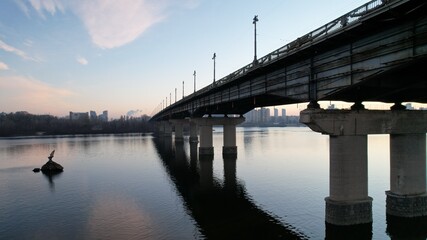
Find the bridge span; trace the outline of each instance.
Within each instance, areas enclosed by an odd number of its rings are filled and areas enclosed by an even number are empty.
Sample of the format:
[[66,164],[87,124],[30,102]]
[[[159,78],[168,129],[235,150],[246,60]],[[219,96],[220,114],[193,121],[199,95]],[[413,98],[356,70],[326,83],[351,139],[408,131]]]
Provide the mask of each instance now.
[[[235,137],[236,125],[244,121],[243,114],[257,107],[309,102],[308,109],[301,112],[301,121],[313,130],[330,136],[330,193],[326,200],[326,222],[335,225],[352,225],[372,222],[372,198],[368,196],[367,134],[390,134],[390,189],[387,193],[387,215],[409,218],[427,216],[426,167],[426,149],[427,111],[409,111],[400,103],[405,102],[427,103],[427,3],[423,0],[373,0],[354,10],[278,49],[188,96],[160,110],[150,119],[159,123],[159,132],[164,136],[170,137],[175,128],[175,141],[183,141],[183,124],[190,124],[190,141],[197,142],[200,131],[199,156],[213,156],[212,135],[212,125],[224,125],[224,142],[223,153],[237,155],[237,149]],[[321,110],[317,101],[336,100],[355,103],[350,110]],[[390,110],[384,111],[365,110],[363,104],[367,101],[376,101],[395,104]],[[224,117],[210,117],[216,114]]]

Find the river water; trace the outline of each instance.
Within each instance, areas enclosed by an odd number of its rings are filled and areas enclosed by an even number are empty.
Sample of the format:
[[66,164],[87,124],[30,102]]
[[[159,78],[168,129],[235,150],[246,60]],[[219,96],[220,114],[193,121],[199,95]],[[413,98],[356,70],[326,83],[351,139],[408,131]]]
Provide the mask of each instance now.
[[[188,136],[182,144],[169,140],[142,134],[116,135],[90,135],[43,137],[7,138],[0,139],[0,239],[326,239],[356,238],[375,239],[426,239],[427,233],[418,229],[427,227],[424,220],[409,225],[412,229],[400,229],[404,223],[394,223],[385,215],[385,191],[389,189],[389,148],[387,135],[368,136],[369,178],[369,194],[373,199],[373,224],[359,229],[337,229],[326,226],[324,220],[325,198],[328,194],[329,176],[329,137],[311,131],[307,128],[237,128],[238,159],[222,158],[222,128],[215,128],[214,137],[215,154],[213,159],[198,159],[196,145],[188,144]],[[64,173],[52,176],[32,172],[33,168],[43,165],[52,150],[56,150],[54,160],[64,167]]]

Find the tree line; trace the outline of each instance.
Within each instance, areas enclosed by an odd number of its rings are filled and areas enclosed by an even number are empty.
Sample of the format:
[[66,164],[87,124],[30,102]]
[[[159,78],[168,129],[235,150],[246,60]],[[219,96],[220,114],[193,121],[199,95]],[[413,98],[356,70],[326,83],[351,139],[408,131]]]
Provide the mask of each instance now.
[[144,133],[153,131],[153,126],[148,121],[149,117],[145,115],[139,118],[127,117],[123,116],[119,119],[117,119],[106,122],[95,120],[84,119],[80,120],[71,120],[67,118],[61,118],[50,115],[36,115],[25,112],[17,112],[13,113],[0,113],[0,137],[14,136],[37,135],[41,134],[46,135],[80,134],[114,133],[133,133],[142,132]]

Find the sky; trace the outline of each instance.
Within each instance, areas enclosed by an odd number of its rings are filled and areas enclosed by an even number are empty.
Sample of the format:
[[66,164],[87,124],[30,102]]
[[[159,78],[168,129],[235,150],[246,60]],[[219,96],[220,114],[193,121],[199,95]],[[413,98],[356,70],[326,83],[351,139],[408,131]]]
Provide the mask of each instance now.
[[[66,116],[71,112],[87,112],[94,109],[98,114],[107,109],[110,117],[116,118],[129,112],[149,115],[167,98],[175,102],[175,87],[178,101],[182,96],[182,84],[184,80],[184,96],[194,92],[192,72],[196,71],[196,88],[200,89],[213,81],[213,53],[216,53],[216,80],[248,64],[253,60],[254,48],[254,34],[253,17],[258,14],[257,31],[257,54],[259,58],[367,2],[366,0],[262,0],[64,0],[1,0],[0,5],[0,112],[27,111],[34,114],[51,114],[57,116]],[[302,108],[300,104],[286,107],[288,114],[297,114]]]

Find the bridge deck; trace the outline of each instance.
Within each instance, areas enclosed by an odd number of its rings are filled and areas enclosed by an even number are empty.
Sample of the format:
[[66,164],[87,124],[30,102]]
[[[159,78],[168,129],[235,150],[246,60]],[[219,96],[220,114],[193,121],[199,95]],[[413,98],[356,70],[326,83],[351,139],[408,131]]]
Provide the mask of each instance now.
[[421,0],[374,0],[311,32],[259,59],[257,64],[251,63],[210,85],[167,107],[153,116],[151,120],[158,120],[174,118],[199,117],[205,114],[242,114],[256,107],[288,104],[322,100],[399,102],[408,101],[427,103],[427,87],[424,78],[427,74],[427,68],[423,67],[427,62],[427,4]]

